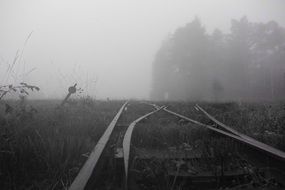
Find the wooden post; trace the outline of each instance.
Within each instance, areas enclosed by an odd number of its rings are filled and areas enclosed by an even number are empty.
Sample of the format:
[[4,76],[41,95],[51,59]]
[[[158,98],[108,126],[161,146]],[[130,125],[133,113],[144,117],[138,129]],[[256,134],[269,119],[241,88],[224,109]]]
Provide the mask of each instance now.
[[74,86],[69,87],[68,89],[68,93],[64,100],[62,101],[61,106],[62,106],[66,103],[68,99],[71,95],[72,94],[76,93],[76,89],[77,83],[75,83]]

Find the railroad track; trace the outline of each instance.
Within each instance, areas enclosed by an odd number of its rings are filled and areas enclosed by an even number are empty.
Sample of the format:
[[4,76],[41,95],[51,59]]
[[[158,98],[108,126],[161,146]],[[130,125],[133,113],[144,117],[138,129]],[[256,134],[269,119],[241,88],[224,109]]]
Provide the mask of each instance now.
[[196,104],[195,108],[200,111],[215,124],[216,127],[204,124],[169,110],[166,108],[162,109],[169,113],[178,117],[206,128],[212,131],[217,134],[225,137],[235,141],[240,145],[240,151],[246,152],[244,159],[248,160],[251,164],[256,166],[267,170],[267,175],[273,176],[276,179],[281,183],[283,188],[285,188],[285,152],[284,152],[266,144],[256,140],[235,130],[219,121],[216,119],[197,104]]
[[252,147],[260,151],[264,152],[270,156],[275,157],[281,161],[285,163],[285,153],[275,148],[263,143],[256,140],[233,129],[229,127],[217,120],[198,105],[196,105],[196,108],[205,114],[205,115],[222,129],[216,128],[199,122],[169,110],[166,108],[163,110],[178,117],[207,128],[210,130],[215,132],[220,135],[223,135],[238,141],[244,144]]
[[[155,104],[145,103],[154,108],[153,110],[142,113],[122,124],[122,116],[127,108],[129,103],[127,101],[120,109],[102,136],[93,150],[77,176],[69,188],[70,190],[97,189],[141,189],[136,183],[136,174],[130,171],[130,163],[136,159],[139,160],[148,160],[147,162],[156,157],[160,159],[162,153],[159,151],[155,153],[154,152],[148,153],[151,155],[146,159],[139,156],[133,156],[137,153],[131,153],[131,144],[134,128],[139,124],[148,118],[159,112],[163,112],[172,116],[206,129],[230,141],[234,141],[235,144],[238,144],[239,150],[246,152],[247,156],[240,159],[246,160],[252,164],[257,164],[259,168],[266,167],[269,172],[269,168],[273,177],[281,182],[284,182],[285,153],[268,145],[264,144],[233,129],[220,122],[217,120],[197,104],[196,108],[214,123],[216,127],[204,124],[200,122],[172,111],[163,106],[161,107]],[[197,176],[205,178],[202,179],[211,179],[212,175],[205,172],[200,174],[192,174],[180,172],[180,168],[178,168],[176,172],[168,171],[172,177],[172,185],[170,189],[174,189],[177,180],[181,178],[188,178],[192,180],[197,178]],[[176,152],[174,156],[168,157],[168,160],[175,161],[184,159],[192,163],[194,160],[201,159],[196,157],[193,159],[192,157],[183,156]],[[235,171],[234,177],[250,175],[249,173],[240,173],[240,171]],[[147,156],[147,151],[143,153]],[[219,175],[224,176],[223,172]],[[280,186],[285,184],[279,183]],[[272,172],[272,168],[276,169]],[[218,177],[216,173],[214,177]],[[163,159],[166,160],[165,156]],[[225,174],[226,176],[230,174]]]
[[[127,163],[127,155],[129,152],[130,145],[130,141],[132,130],[131,128],[135,126],[135,124],[146,118],[150,115],[158,111],[157,109],[140,117],[134,121],[129,126],[128,123],[129,118],[122,119],[122,117],[128,109],[129,102],[125,102],[119,110],[94,148],[91,153],[87,160],[79,172],[69,189],[72,190],[95,189],[122,189],[125,185],[124,178],[128,179],[124,175],[124,168],[127,172],[127,164],[125,169],[123,166],[123,162]],[[123,138],[124,140],[124,152],[123,149]]]

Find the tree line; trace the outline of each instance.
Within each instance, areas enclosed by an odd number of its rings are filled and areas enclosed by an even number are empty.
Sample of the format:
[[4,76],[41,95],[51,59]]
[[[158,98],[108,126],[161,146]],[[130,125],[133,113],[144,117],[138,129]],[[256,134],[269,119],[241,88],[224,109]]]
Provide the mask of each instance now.
[[238,20],[232,20],[231,25],[230,32],[224,33],[218,29],[214,30],[211,34],[207,33],[204,27],[198,18],[178,29],[163,42],[155,57],[153,64],[151,99],[155,100],[161,100],[165,99],[174,100],[212,100],[217,101],[240,100],[244,101],[251,100],[282,100],[285,96],[285,29],[276,22],[272,21],[265,23],[250,22],[246,16]]

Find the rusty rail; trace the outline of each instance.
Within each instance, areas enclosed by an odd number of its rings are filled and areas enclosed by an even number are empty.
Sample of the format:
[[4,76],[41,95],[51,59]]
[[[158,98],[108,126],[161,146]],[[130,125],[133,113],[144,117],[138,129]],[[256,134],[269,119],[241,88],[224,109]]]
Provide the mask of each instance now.
[[125,176],[125,189],[129,188],[128,187],[128,169],[129,165],[130,147],[132,135],[133,130],[137,123],[138,123],[142,120],[145,119],[151,115],[155,113],[164,108],[165,107],[156,107],[156,110],[155,110],[140,117],[131,123],[128,128],[124,136],[123,143],[123,150],[124,158]]
[[92,151],[89,157],[79,172],[79,173],[69,188],[69,190],[83,190],[92,174],[93,171],[106,145],[115,126],[124,109],[128,103],[128,101],[122,105],[122,106],[115,116],[98,142]]
[[[161,107],[157,105],[149,103],[145,103],[155,108],[155,110],[144,115],[140,117],[131,123],[128,127],[124,135],[123,142],[123,165],[122,169],[125,173],[125,188],[128,189],[128,183],[129,163],[131,144],[132,134],[136,124],[153,114],[161,110],[162,110],[192,123],[205,127],[210,130],[218,134],[223,136],[228,137],[241,143],[246,145],[246,147],[250,147],[259,152],[266,152],[270,156],[278,159],[278,161],[281,161],[281,164],[285,162],[285,153],[279,150],[258,141],[241,133],[222,123],[217,120],[198,105],[196,105],[197,109],[204,113],[205,115],[215,123],[223,129],[221,129],[207,125],[172,111],[168,109],[164,106]],[[129,102],[125,102],[122,106],[104,133],[91,153],[89,157],[81,169],[79,173],[71,185],[69,190],[81,190],[85,189],[90,178],[102,153],[104,150],[117,123],[117,122],[128,103]]]
[[[163,110],[171,114],[181,118],[188,121],[207,128],[210,130],[215,132],[219,134],[233,139],[239,141],[239,142],[252,147],[253,148],[266,153],[270,156],[274,157],[279,159],[280,161],[285,162],[285,153],[282,151],[270,146],[260,142],[243,134],[236,131],[232,129],[231,132],[227,132],[205,124],[199,122],[182,115],[164,108]],[[223,124],[223,127],[223,128],[228,130],[231,129],[231,128]],[[216,123],[218,124],[222,124],[221,122]]]
[[211,120],[219,126],[228,131],[239,137],[245,141],[247,141],[247,143],[255,147],[256,148],[261,150],[269,154],[282,160],[283,161],[285,161],[285,152],[284,152],[266,144],[256,140],[255,139],[241,133],[224,124],[216,119],[208,113],[202,108],[197,104],[196,107],[201,111]]

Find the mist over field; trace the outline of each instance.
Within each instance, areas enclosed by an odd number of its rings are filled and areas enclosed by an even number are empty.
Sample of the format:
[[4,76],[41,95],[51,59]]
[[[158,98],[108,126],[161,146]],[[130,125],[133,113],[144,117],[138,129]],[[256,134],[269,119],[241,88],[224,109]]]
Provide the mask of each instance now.
[[142,1],[126,0],[115,1],[107,0],[25,0],[0,0],[0,85],[16,84],[23,82],[38,86],[41,90],[29,97],[40,98],[63,98],[67,92],[67,88],[75,83],[84,90],[82,95],[87,95],[98,98],[132,98],[161,100],[165,99],[174,100],[254,100],[279,100],[285,97],[285,2],[281,0],[220,0],[216,1],[208,0],[193,1],[189,0],[146,0]]
[[68,190],[98,189],[133,190],[180,190],[184,189],[199,190],[263,190],[268,189],[285,190],[285,16],[285,0],[0,0],[0,189],[11,190]]

